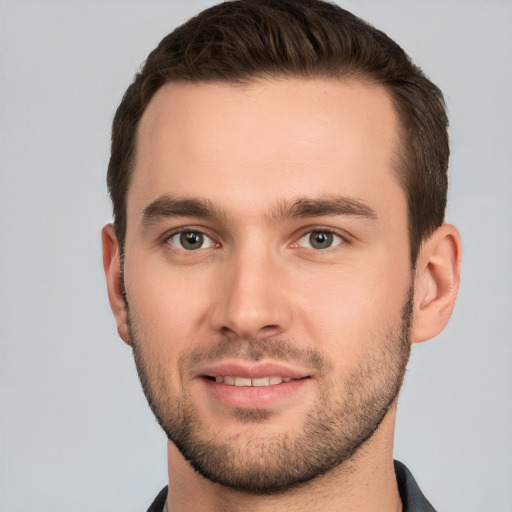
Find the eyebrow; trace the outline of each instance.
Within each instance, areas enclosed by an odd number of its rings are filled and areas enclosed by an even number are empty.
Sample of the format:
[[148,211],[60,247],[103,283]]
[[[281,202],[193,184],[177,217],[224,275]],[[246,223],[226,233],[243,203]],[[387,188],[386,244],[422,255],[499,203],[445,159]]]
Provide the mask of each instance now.
[[277,221],[286,218],[298,218],[328,216],[338,216],[338,215],[359,217],[373,222],[377,221],[377,215],[374,209],[362,202],[356,199],[338,195],[318,198],[308,198],[300,197],[291,202],[284,202],[272,211],[270,216],[273,221]]
[[[330,197],[312,198],[299,197],[291,201],[284,201],[270,211],[269,220],[273,222],[289,218],[301,218],[340,215],[357,217],[375,222],[378,218],[375,210],[359,200],[342,196],[328,196]],[[227,218],[226,213],[212,202],[206,199],[188,198],[178,198],[167,195],[163,195],[144,208],[141,223],[141,228],[146,228],[165,219],[176,217]]]
[[146,228],[163,220],[168,218],[179,217],[198,217],[202,218],[225,217],[224,212],[214,206],[212,202],[208,200],[198,199],[180,198],[164,195],[152,202],[144,208],[141,223],[142,228]]

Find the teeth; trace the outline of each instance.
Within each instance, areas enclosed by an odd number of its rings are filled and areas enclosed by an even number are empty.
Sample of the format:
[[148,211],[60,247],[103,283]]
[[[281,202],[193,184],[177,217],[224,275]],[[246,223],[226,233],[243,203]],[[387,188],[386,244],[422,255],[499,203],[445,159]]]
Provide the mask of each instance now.
[[289,382],[294,379],[290,377],[281,377],[275,376],[256,378],[252,379],[243,377],[235,376],[216,376],[215,379],[216,382],[241,387],[261,387],[280,384]]
[[263,386],[268,386],[270,383],[270,378],[268,377],[264,377],[262,378],[258,378],[252,379],[252,386],[258,387]]

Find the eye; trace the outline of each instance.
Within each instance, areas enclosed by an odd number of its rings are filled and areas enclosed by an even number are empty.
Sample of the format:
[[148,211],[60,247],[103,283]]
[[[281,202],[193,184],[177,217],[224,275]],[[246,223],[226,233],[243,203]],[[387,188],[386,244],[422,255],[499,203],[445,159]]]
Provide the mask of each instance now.
[[185,231],[182,231],[171,236],[166,240],[170,245],[176,248],[191,251],[207,248],[214,246],[214,243],[212,239],[200,231],[189,230]]
[[342,237],[332,232],[325,230],[316,230],[308,233],[301,237],[297,242],[297,246],[311,248],[319,250],[326,249],[342,244],[344,241]]

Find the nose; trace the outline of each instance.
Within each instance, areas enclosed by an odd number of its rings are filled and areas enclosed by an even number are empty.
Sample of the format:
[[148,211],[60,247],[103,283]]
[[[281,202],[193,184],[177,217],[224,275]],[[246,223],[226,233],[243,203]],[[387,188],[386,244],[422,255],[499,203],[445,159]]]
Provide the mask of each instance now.
[[232,258],[224,262],[217,277],[218,289],[216,295],[216,300],[210,311],[210,317],[212,326],[215,330],[232,339],[254,339],[282,334],[288,329],[292,315],[292,309],[286,287],[286,272],[276,255],[271,254],[271,251],[255,251],[247,250],[241,251]]

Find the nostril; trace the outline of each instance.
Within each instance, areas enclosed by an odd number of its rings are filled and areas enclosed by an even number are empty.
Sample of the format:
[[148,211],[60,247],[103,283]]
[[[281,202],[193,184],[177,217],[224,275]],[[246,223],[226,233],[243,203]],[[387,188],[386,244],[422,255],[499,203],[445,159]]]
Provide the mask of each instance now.
[[232,329],[226,326],[224,326],[220,329],[220,333],[225,336],[236,335],[236,332]]

